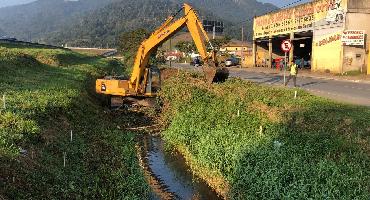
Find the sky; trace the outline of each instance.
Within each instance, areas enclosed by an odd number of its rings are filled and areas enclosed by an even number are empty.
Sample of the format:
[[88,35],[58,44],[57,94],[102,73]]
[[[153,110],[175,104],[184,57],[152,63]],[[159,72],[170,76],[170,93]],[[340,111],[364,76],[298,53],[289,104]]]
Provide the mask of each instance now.
[[[299,0],[256,0],[264,3],[270,3],[275,5],[279,7],[285,6],[291,3],[298,1]],[[302,1],[296,4],[293,5],[297,5],[311,1],[312,0],[302,0]]]
[[[28,3],[36,0],[0,0],[0,7],[2,7],[14,5]],[[256,0],[258,1],[266,3],[271,3],[279,7],[281,7],[296,1],[299,1],[297,0]],[[310,1],[311,0],[302,0],[302,4],[303,3]]]
[[11,5],[23,4],[28,3],[36,0],[0,0],[0,7],[13,6]]

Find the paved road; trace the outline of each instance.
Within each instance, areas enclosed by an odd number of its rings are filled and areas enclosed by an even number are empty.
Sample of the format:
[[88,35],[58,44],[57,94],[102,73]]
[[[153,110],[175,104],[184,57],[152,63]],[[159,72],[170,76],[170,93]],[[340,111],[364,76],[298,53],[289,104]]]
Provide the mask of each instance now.
[[[297,86],[306,90],[316,95],[329,98],[337,101],[361,105],[370,106],[370,84],[364,83],[358,83],[346,81],[342,81],[325,79],[318,78],[304,77],[299,77],[298,73],[297,82]],[[283,85],[283,76],[277,73],[273,74],[268,74],[259,72],[255,72],[247,71],[240,69],[230,69],[230,77],[237,77],[255,82],[271,85]],[[288,85],[289,87],[293,87],[293,83],[291,79]]]
[[[364,83],[358,83],[346,81],[333,80],[318,78],[300,77],[298,73],[297,86],[310,92],[313,94],[324,97],[329,98],[336,101],[360,105],[370,106],[370,84]],[[237,77],[259,83],[270,85],[279,86],[283,86],[283,76],[277,73],[273,74],[269,74],[258,72],[253,72],[249,70],[245,70],[237,68],[230,68],[230,77]],[[195,69],[188,64],[176,64],[179,68],[190,69],[194,70]],[[289,83],[288,87],[292,87],[293,84],[292,79]]]

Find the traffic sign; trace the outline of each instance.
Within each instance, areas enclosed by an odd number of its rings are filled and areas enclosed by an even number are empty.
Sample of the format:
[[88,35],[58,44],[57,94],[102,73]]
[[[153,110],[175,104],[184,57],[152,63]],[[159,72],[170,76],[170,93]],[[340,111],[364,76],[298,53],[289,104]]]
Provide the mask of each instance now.
[[290,51],[292,47],[292,44],[290,40],[284,40],[281,45],[282,52],[283,51],[286,53]]

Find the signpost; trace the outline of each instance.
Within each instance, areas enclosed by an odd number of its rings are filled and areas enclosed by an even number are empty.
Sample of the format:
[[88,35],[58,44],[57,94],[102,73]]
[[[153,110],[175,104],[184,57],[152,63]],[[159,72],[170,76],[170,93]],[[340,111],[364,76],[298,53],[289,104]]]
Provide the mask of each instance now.
[[365,31],[361,30],[345,30],[347,31],[343,31],[342,37],[341,41],[342,40],[343,45],[350,46],[364,46],[365,44]]
[[284,53],[285,51],[285,57],[284,72],[284,85],[286,82],[286,76],[287,60],[287,53],[291,50],[292,46],[292,44],[290,40],[284,40],[281,45],[281,49]]

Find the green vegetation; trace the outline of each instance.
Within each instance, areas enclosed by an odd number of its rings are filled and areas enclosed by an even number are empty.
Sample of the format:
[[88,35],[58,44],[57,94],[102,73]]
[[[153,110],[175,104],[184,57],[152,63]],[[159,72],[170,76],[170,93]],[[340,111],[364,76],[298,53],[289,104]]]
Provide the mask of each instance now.
[[348,71],[343,74],[337,74],[337,76],[358,76],[363,74],[364,73],[359,70],[351,70],[353,71]]
[[[135,134],[119,130],[125,118],[103,110],[94,90],[95,77],[103,74],[122,71],[122,66],[118,61],[86,56],[74,52],[58,49],[31,48],[31,47],[9,45],[5,47],[0,47],[0,84],[1,98],[5,94],[5,109],[1,99],[0,118],[0,198],[24,199],[141,199],[148,196],[149,190],[137,160],[135,148]],[[66,156],[66,164],[64,168],[64,156]],[[70,140],[71,130],[73,135],[72,141]]]
[[236,79],[230,80],[224,83],[210,86],[186,74],[167,80],[160,95],[164,105],[162,120],[168,125],[168,129],[163,133],[164,139],[170,145],[179,149],[189,161],[192,168],[200,177],[206,178],[208,182],[220,192],[231,199],[370,199],[370,109],[366,108],[335,103],[325,99],[313,96],[298,89],[298,99],[293,99],[295,90],[287,89],[273,88]]

